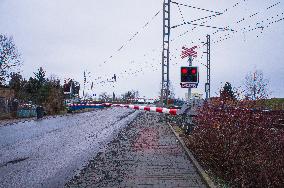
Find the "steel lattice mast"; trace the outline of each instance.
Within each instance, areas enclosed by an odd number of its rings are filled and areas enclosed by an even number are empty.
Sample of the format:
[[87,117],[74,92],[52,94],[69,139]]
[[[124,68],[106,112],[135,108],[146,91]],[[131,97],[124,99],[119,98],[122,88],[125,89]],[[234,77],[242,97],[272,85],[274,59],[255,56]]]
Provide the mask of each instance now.
[[163,5],[163,42],[162,61],[162,80],[161,99],[161,105],[164,105],[163,100],[167,100],[166,101],[167,104],[169,93],[169,57],[170,37],[170,4],[171,0],[164,0]]
[[211,60],[211,48],[210,39],[210,35],[207,35],[207,53],[206,51],[207,55],[207,78],[208,90],[206,92],[206,99],[210,98],[211,82],[211,64],[210,66]]

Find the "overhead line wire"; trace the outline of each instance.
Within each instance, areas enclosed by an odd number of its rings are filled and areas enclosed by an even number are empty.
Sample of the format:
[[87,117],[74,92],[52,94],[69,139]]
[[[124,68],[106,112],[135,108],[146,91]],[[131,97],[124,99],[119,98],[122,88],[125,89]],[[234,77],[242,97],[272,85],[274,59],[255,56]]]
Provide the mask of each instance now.
[[193,6],[184,4],[183,3],[179,3],[174,1],[171,1],[171,3],[179,5],[184,6],[195,9],[204,11],[214,13],[220,13],[218,12],[206,9]]
[[[249,25],[241,29],[240,31],[244,31],[242,32],[245,33],[253,31],[257,29],[262,29],[267,28],[272,24],[276,23],[283,20],[284,18],[281,18],[277,20],[274,20],[270,22],[263,26],[264,25],[255,26],[257,27],[252,27],[252,25]],[[220,38],[222,39],[218,40],[217,40],[212,43],[218,43],[228,39],[232,38],[235,33],[239,31],[237,31],[231,34],[231,36],[227,37],[226,37],[227,35],[219,37]],[[259,21],[257,22],[256,25],[260,23],[265,23],[263,22],[268,21],[276,17],[280,17],[279,16],[284,14],[284,13],[280,13],[282,14],[278,14],[268,18],[263,19],[265,20]],[[269,7],[275,7],[275,6],[280,4],[281,3],[277,3],[273,5],[268,7],[268,8],[265,9],[268,10]],[[250,18],[257,14],[256,13],[254,14],[248,17]],[[259,12],[257,13],[258,15],[259,13]]]
[[[213,18],[211,17],[216,17],[220,15],[222,15],[230,10],[232,8],[227,8],[225,9],[223,10],[225,11],[219,12],[215,15],[217,16],[210,15],[212,16],[208,16],[208,18],[204,18],[201,20],[205,19],[206,20],[201,23],[202,24],[203,24],[211,20]],[[190,32],[190,30],[188,30],[187,31],[181,34],[176,38],[171,40],[172,41],[176,40],[176,39],[181,37]],[[241,1],[236,3],[231,7],[234,8],[238,5],[239,5]],[[213,35],[219,32],[221,30],[217,30],[217,31],[212,33]],[[191,30],[192,31],[198,27],[196,26],[192,29]],[[248,1],[250,0],[241,0],[244,2]],[[194,20],[191,22],[196,21],[201,21],[197,19],[198,20]],[[227,28],[226,26],[225,28]],[[193,44],[193,41],[192,42]]]
[[[160,9],[149,21],[144,24],[140,30],[140,31],[135,32],[118,50],[116,50],[116,53],[120,52],[120,51],[128,45],[128,43],[135,39],[141,32],[143,30],[148,26],[149,26],[152,21],[158,16],[161,11]],[[102,63],[105,64],[111,59],[114,57],[114,53],[113,55],[109,56],[108,60],[106,60]],[[103,64],[98,65],[101,67],[102,65]]]
[[[214,15],[209,16],[206,18],[207,17],[203,18],[201,18],[193,21],[198,21],[211,18],[211,17],[215,17],[218,15],[220,15],[224,13],[214,12],[217,14],[214,16]],[[215,27],[213,28],[224,30],[222,29],[226,29],[229,30],[226,28],[219,28]],[[202,10],[201,8],[190,6],[192,8],[196,8],[200,10]],[[203,24],[209,21],[210,20],[206,20],[208,21],[202,22],[202,24],[199,24],[203,26]],[[180,8],[179,6],[179,10],[182,16],[183,19],[183,15],[180,9]],[[236,7],[239,3],[237,3],[232,7]],[[149,24],[147,23],[142,27],[145,27]],[[227,12],[228,10],[229,9],[225,9],[224,12]],[[196,28],[196,27],[200,25],[196,24],[197,26],[192,29],[192,30]],[[184,33],[185,34],[189,32],[189,31],[189,30]],[[160,13],[158,12],[154,17]],[[179,35],[180,38],[183,34],[180,34],[182,35]],[[177,3],[178,7],[180,3]],[[173,40],[174,39],[170,40],[173,41]],[[177,2],[172,2],[175,3]],[[215,11],[210,11],[213,12]],[[217,32],[219,31],[218,29]],[[135,36],[138,34],[134,35]],[[203,10],[205,10],[204,8]],[[208,9],[207,11],[209,11]]]

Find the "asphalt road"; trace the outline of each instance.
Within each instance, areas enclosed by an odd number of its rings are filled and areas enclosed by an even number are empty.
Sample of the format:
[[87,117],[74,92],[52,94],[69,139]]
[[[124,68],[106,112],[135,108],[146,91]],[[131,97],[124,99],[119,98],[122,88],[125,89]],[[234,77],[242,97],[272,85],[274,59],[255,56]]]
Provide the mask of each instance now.
[[0,187],[6,188],[21,187],[63,187],[67,180],[74,176],[83,166],[87,164],[89,160],[105,147],[118,133],[121,129],[130,123],[139,114],[130,109],[120,108],[113,108],[78,114],[63,116],[52,117],[38,121],[34,120],[15,123],[10,125],[0,126]]

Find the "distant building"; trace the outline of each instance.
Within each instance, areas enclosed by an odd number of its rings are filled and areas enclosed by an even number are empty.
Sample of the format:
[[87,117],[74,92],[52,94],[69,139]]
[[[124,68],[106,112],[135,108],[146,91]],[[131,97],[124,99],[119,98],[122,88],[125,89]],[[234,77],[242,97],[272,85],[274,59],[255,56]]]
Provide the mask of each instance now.
[[[203,94],[197,93],[192,93],[191,96],[192,99],[202,99],[203,98]],[[188,93],[185,93],[185,99],[188,99]]]
[[197,93],[192,93],[192,98],[201,99],[203,98],[203,94]]
[[154,104],[155,100],[156,99],[146,99],[145,103],[146,102],[148,104]]

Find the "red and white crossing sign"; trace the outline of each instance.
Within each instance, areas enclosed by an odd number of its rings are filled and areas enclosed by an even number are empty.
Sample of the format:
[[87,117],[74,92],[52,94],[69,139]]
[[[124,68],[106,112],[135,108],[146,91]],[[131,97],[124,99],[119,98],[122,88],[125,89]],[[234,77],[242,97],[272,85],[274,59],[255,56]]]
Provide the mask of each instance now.
[[188,48],[183,46],[182,48],[182,52],[181,57],[183,59],[190,56],[195,57],[197,57],[197,52],[194,50],[198,47],[196,46],[192,46],[194,47]]

